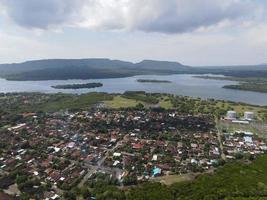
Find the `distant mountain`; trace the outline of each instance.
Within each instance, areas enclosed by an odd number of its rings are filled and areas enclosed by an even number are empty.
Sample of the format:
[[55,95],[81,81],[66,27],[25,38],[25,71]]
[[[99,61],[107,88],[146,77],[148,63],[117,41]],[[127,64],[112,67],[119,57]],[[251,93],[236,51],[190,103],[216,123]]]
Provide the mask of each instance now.
[[57,59],[39,60],[29,61],[21,63],[5,64],[0,64],[0,77],[10,80],[55,80],[78,79],[110,78],[127,77],[137,75],[150,75],[187,74],[205,74],[209,73],[216,74],[221,74],[229,76],[246,77],[267,77],[267,65],[228,66],[212,67],[190,67],[177,62],[147,60],[137,63],[135,63],[117,60],[113,60],[102,58],[94,58],[90,59]]
[[263,64],[259,64],[261,65],[245,65],[227,66],[215,66],[203,67],[199,68],[198,73],[202,73],[221,74],[226,76],[243,77],[267,77],[267,65]]
[[267,64],[261,64],[257,65],[241,65],[225,66],[216,66],[202,67],[206,69],[219,70],[231,70],[248,71],[253,71],[258,70],[263,71],[267,71]]
[[28,61],[23,63],[5,64],[0,64],[0,76],[7,79],[12,80],[50,80],[79,79],[102,78],[129,77],[127,76],[150,74],[164,74],[183,73],[191,71],[191,67],[185,66],[179,63],[174,62],[160,61],[146,60],[139,63],[134,63],[117,60],[103,59],[50,59],[48,60],[42,60]]
[[34,70],[55,69],[61,68],[76,67],[80,67],[101,68],[108,68],[118,66],[129,66],[134,64],[131,64],[133,63],[114,60],[104,59],[49,59],[45,60],[41,60],[27,61],[22,63],[4,64],[0,64],[0,72],[3,72],[7,74],[11,74],[16,73],[33,71]]

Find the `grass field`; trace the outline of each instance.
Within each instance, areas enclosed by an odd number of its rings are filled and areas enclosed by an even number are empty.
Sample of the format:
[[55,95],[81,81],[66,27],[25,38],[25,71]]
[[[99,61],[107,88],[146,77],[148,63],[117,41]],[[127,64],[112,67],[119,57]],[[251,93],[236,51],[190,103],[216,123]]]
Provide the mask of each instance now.
[[134,107],[139,103],[144,103],[140,101],[138,101],[131,99],[124,98],[119,95],[120,96],[116,96],[112,99],[114,100],[106,101],[103,102],[110,108],[112,108],[116,109],[121,108]]
[[164,97],[160,100],[159,105],[161,107],[167,109],[173,109],[174,108],[169,98],[168,97]]
[[105,105],[110,108],[116,109],[121,108],[135,107],[137,104],[141,103],[146,107],[152,106],[154,105],[158,105],[163,108],[168,109],[172,109],[174,108],[170,100],[166,97],[158,98],[159,99],[159,103],[157,104],[149,104],[145,102],[138,100],[131,99],[125,98],[120,95],[113,97],[113,100],[108,101],[104,101]]

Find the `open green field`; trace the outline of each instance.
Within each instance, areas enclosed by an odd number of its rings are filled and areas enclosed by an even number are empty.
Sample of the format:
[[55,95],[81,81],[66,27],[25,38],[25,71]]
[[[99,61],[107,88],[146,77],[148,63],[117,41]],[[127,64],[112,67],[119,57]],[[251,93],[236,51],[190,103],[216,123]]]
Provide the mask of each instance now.
[[174,109],[174,107],[169,98],[167,97],[162,97],[159,102],[159,106],[166,109]]
[[143,103],[143,102],[131,99],[123,98],[122,96],[118,95],[119,96],[115,96],[112,100],[104,101],[105,105],[110,108],[116,109],[123,108],[134,107],[139,103]]
[[140,103],[147,107],[154,105],[158,106],[162,108],[169,109],[174,109],[174,107],[171,102],[169,98],[167,97],[161,97],[157,98],[159,102],[160,103],[154,104],[149,104],[148,102],[140,101],[142,100],[132,99],[126,98],[121,95],[116,95],[112,100],[104,101],[105,105],[109,108],[117,109],[122,108],[134,107]]

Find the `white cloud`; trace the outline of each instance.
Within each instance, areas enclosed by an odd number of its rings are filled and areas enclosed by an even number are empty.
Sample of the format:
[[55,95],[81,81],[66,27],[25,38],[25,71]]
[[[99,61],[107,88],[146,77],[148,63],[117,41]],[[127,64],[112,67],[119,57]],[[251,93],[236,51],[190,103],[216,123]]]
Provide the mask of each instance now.
[[30,28],[47,29],[54,26],[60,25],[71,24],[76,21],[80,20],[80,16],[79,11],[84,5],[84,1],[82,0],[33,0],[0,0],[0,4],[5,8],[5,12],[8,17],[12,19],[15,23],[23,27]]
[[42,1],[32,0],[0,0],[5,7],[7,15],[16,23],[21,26],[28,28],[34,28],[45,29],[58,26],[80,26],[92,29],[109,30],[139,30],[147,32],[180,33],[189,32],[203,28],[217,25],[224,21],[247,20],[256,16],[262,6],[252,0],[161,0],[46,0]]
[[[266,63],[267,51],[267,22],[264,18],[265,6],[260,0],[0,0],[0,15],[6,16],[0,19],[0,63],[45,58],[66,58],[99,57],[138,61],[145,59],[174,60],[190,65],[213,65]],[[169,33],[180,33],[178,34],[167,34]],[[14,26],[14,23],[20,26]]]

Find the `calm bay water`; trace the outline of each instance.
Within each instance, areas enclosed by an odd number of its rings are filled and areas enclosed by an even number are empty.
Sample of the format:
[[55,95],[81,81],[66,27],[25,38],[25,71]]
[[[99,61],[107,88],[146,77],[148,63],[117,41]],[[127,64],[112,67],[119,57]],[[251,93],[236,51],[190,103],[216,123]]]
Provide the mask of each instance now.
[[[91,92],[95,91],[99,92],[118,93],[122,93],[126,91],[143,91],[155,93],[168,93],[172,94],[204,98],[202,99],[210,98],[240,102],[258,105],[267,105],[267,93],[262,93],[234,90],[221,88],[225,85],[230,84],[237,84],[237,82],[232,81],[203,79],[195,78],[191,75],[169,75],[163,76],[150,75],[146,76],[138,76],[123,78],[101,79],[79,80],[61,80],[39,81],[8,81],[0,78],[0,93],[15,92],[31,92],[54,93],[60,92],[65,93],[78,93],[78,94]],[[54,85],[65,84],[87,83],[90,82],[99,82],[103,83],[103,87],[90,89],[68,90],[54,89],[50,87]],[[172,83],[143,83],[137,82],[137,79],[147,79],[168,80]]]

